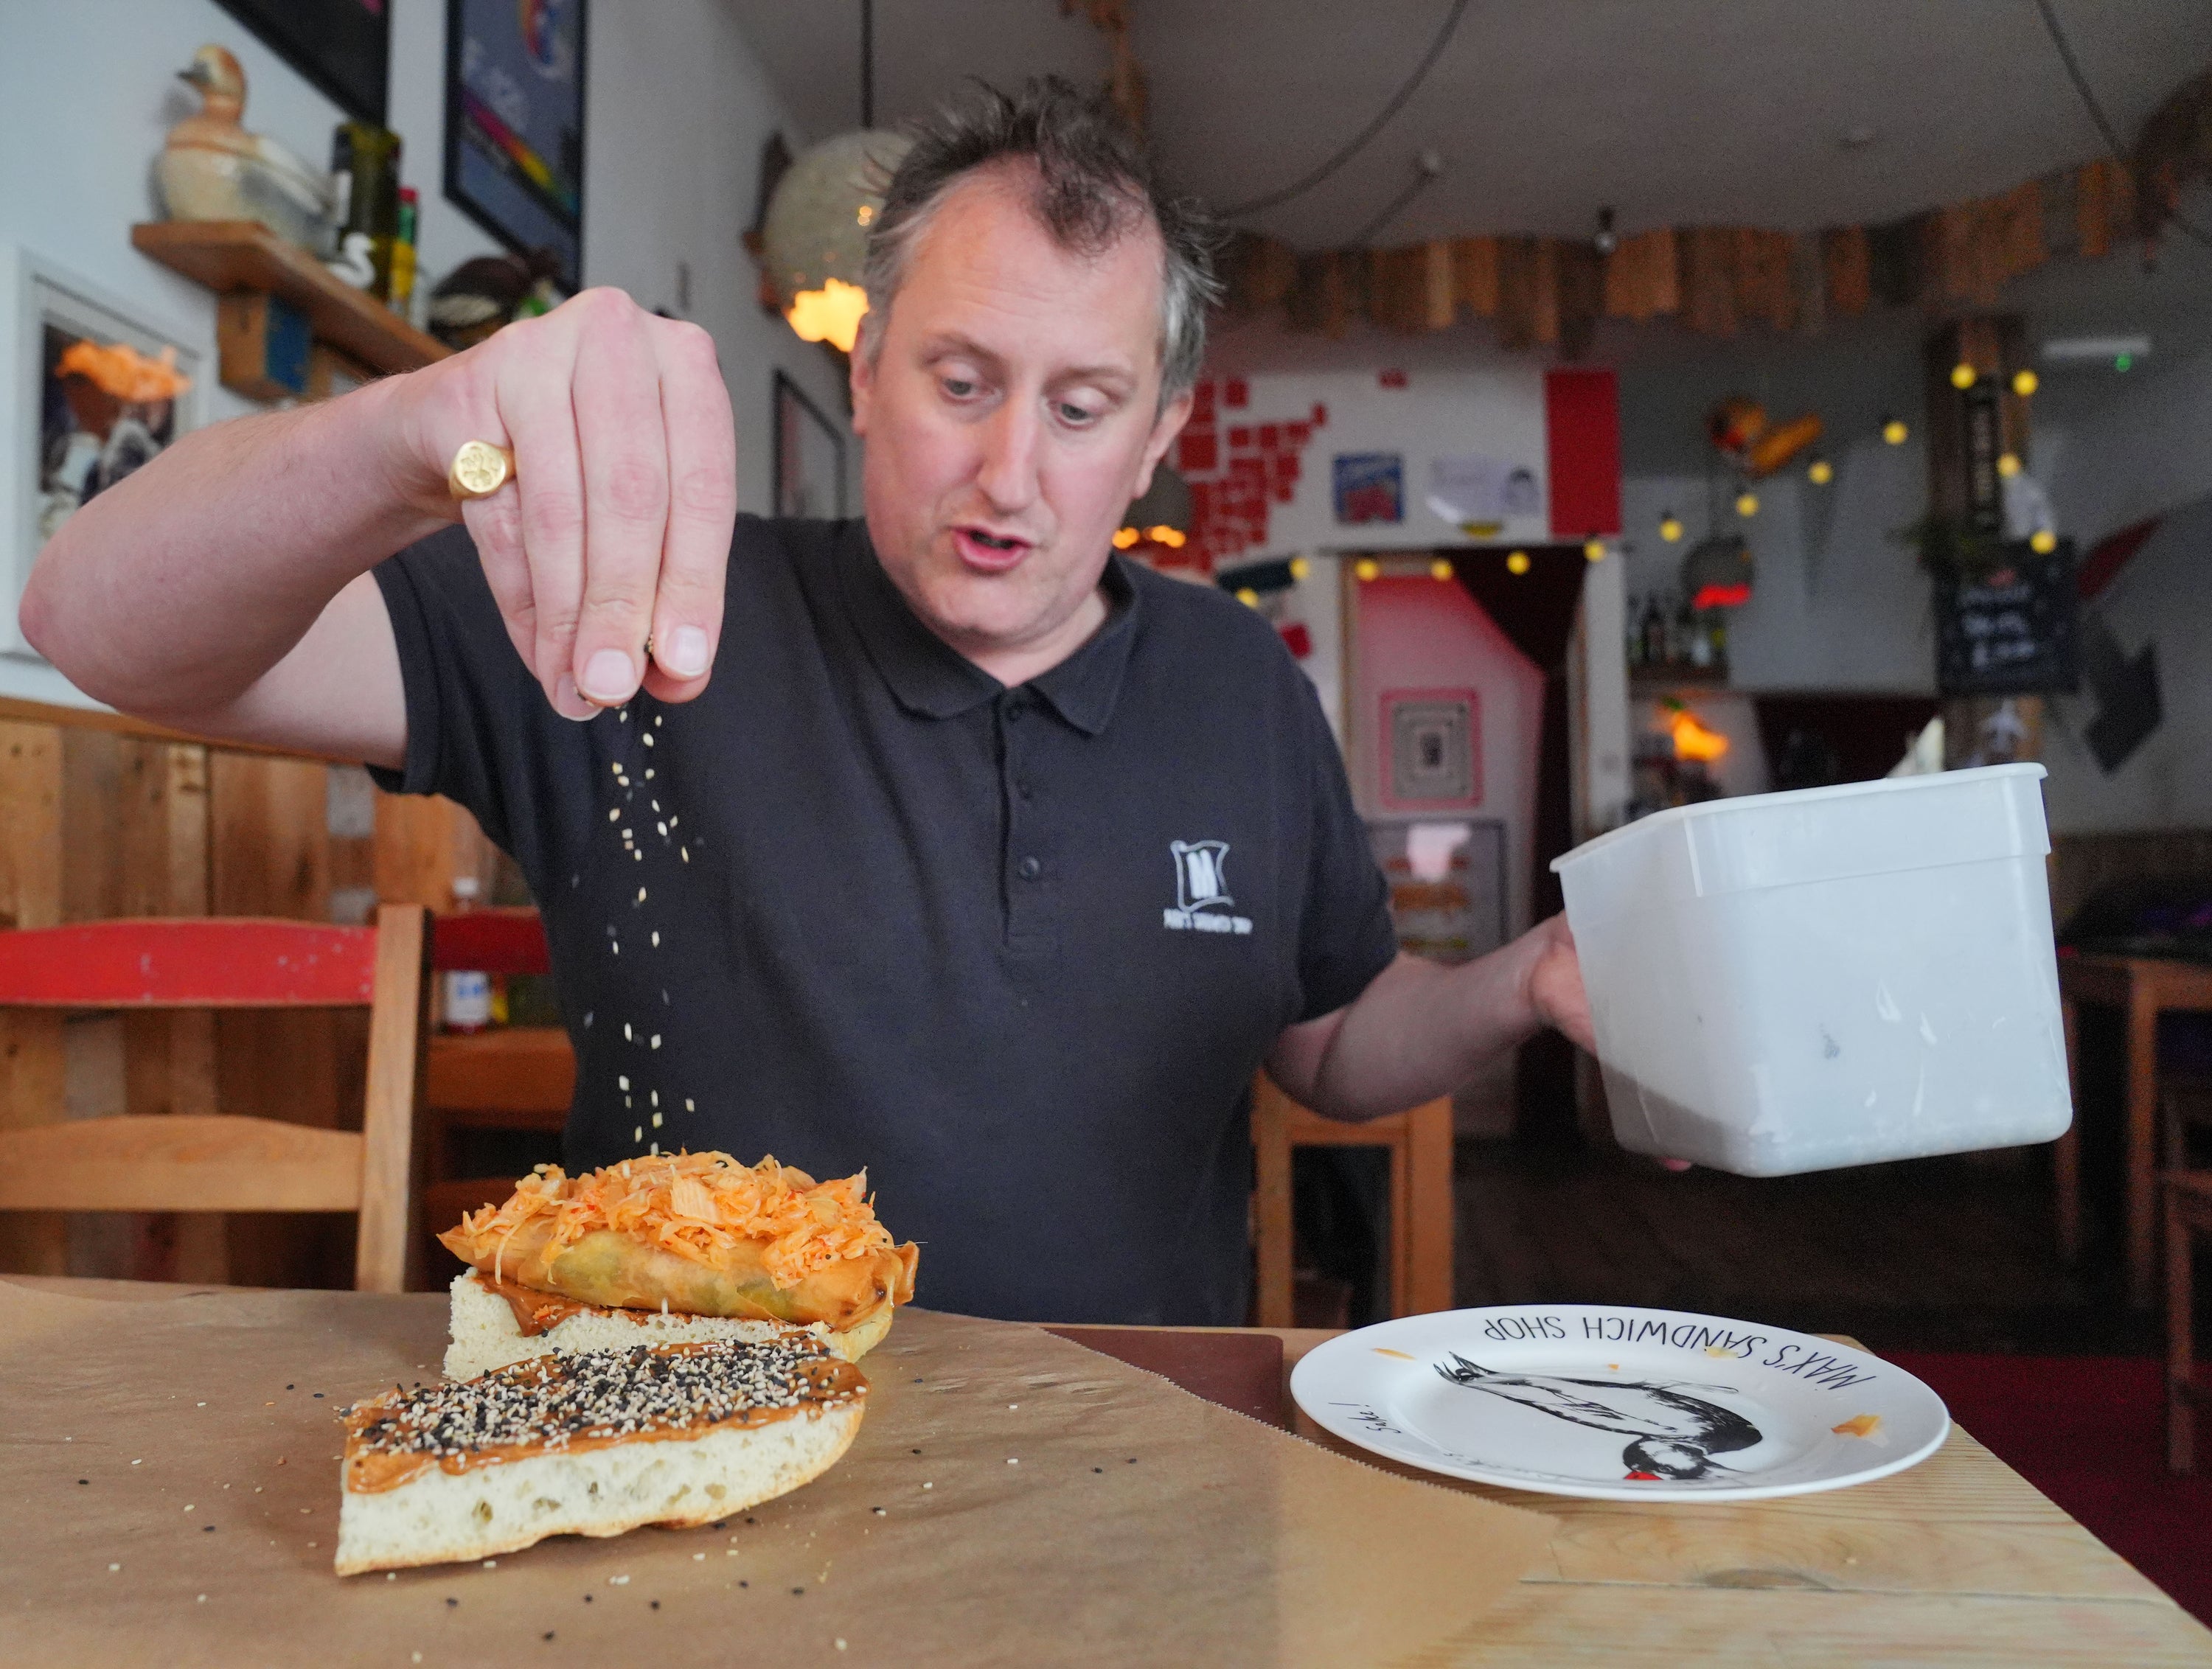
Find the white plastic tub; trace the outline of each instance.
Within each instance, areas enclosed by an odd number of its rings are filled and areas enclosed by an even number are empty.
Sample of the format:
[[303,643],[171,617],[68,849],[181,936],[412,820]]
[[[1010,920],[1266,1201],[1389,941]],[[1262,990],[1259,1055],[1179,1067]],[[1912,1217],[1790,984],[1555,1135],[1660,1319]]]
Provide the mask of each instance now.
[[1599,837],[1555,860],[1587,986],[1614,1132],[1626,1148],[1749,1175],[1769,1175],[2054,1139],[2072,1117],[2044,859],[2049,849],[2037,764],[2019,764],[1725,800],[1666,810]]

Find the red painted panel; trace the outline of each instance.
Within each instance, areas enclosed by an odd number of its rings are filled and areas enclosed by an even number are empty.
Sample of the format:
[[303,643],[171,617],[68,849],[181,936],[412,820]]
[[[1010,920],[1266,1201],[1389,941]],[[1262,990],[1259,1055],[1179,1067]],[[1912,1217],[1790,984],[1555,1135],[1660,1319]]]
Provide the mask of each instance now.
[[486,909],[437,917],[432,924],[432,967],[439,970],[459,969],[501,974],[542,974],[551,973],[549,949],[541,919],[534,909]]
[[1569,368],[1546,372],[1546,415],[1552,534],[1557,539],[1578,541],[1620,531],[1620,446],[1617,380],[1612,369]]
[[1218,466],[1218,443],[1216,431],[1209,428],[1203,430],[1186,430],[1178,439],[1177,470],[1186,474],[1212,470]]
[[2084,557],[2077,574],[2077,590],[2083,601],[2093,600],[2114,580],[2125,564],[2140,550],[2159,527],[2161,517],[2152,517],[2122,529],[2102,540]]
[[372,1000],[376,950],[374,928],[332,926],[295,921],[241,918],[182,918],[118,920],[0,932],[0,1005],[112,1007],[264,1007],[361,1005]]

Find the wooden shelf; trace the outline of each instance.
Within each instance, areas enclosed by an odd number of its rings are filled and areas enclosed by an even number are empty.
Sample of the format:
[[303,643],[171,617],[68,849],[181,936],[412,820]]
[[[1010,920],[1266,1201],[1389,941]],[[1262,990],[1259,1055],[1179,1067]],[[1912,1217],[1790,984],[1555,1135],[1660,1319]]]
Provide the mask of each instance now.
[[131,240],[138,251],[220,294],[245,290],[270,293],[307,314],[314,336],[374,371],[389,373],[409,372],[447,356],[453,350],[393,313],[376,299],[331,276],[312,255],[253,222],[164,222],[134,224]]

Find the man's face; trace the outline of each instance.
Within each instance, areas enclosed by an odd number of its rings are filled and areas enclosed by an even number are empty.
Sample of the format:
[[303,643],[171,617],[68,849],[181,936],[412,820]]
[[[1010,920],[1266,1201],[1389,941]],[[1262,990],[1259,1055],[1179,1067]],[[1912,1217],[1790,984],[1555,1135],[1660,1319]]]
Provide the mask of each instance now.
[[951,188],[917,241],[873,359],[864,350],[852,363],[855,431],[867,438],[864,476],[867,520],[878,559],[917,616],[951,646],[1010,683],[1036,675],[1080,646],[1104,617],[1097,587],[1121,519],[1189,411],[1187,395],[1158,412],[1162,246],[1148,221],[1094,258],[1061,249],[1028,208],[1023,176],[1008,167],[983,171]]

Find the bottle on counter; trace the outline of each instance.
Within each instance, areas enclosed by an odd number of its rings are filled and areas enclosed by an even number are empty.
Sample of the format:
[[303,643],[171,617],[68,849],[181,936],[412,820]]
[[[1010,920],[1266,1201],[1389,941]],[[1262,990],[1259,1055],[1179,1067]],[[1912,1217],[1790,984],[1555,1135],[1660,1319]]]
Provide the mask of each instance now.
[[351,122],[340,124],[334,133],[331,167],[336,198],[332,254],[325,263],[341,279],[384,300],[390,298],[392,247],[398,233],[400,194],[398,180],[402,143],[398,135],[373,123]]
[[396,233],[391,251],[388,307],[404,319],[410,317],[416,269],[416,250],[419,206],[418,193],[415,188],[400,188]]
[[1690,664],[1692,660],[1694,642],[1697,636],[1696,622],[1687,593],[1679,595],[1668,629],[1668,662],[1677,666]]
[[1641,624],[1643,650],[1642,659],[1646,666],[1656,669],[1664,665],[1668,659],[1666,622],[1658,593],[1647,594]]
[[[495,1023],[492,982],[489,974],[475,970],[447,970],[442,975],[441,996],[445,1029],[465,1034],[484,1031]],[[480,891],[480,883],[474,876],[459,876],[453,883],[455,914],[472,912]]]

